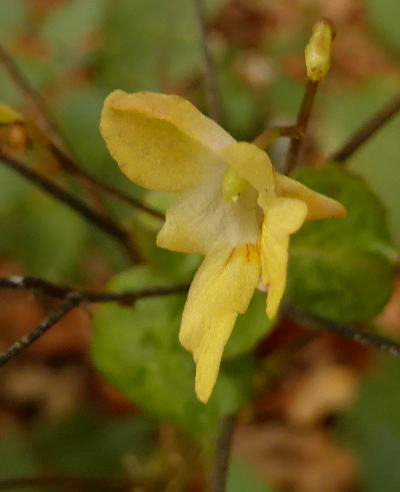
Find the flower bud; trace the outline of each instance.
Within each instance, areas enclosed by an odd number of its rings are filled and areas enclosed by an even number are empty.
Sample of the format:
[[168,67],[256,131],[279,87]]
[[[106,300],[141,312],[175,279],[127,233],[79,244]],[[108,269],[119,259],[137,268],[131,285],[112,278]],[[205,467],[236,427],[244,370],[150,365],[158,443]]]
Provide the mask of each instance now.
[[331,53],[332,41],[335,35],[334,25],[330,21],[322,20],[314,24],[311,38],[305,49],[305,59],[308,79],[314,82],[318,82],[324,79],[330,69],[331,61]]

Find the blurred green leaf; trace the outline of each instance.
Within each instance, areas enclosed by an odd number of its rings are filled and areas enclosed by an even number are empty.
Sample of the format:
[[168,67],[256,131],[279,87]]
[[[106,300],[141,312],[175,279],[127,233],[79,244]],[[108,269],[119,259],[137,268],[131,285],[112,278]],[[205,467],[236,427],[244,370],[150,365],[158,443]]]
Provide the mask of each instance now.
[[54,62],[60,70],[70,69],[86,52],[89,41],[89,36],[95,31],[100,29],[105,12],[106,0],[69,0],[69,1],[61,3],[50,10],[49,13],[41,27],[40,34],[43,40],[51,44],[56,52]]
[[265,114],[265,106],[258,96],[242,83],[233,69],[231,63],[227,61],[225,64],[219,68],[218,83],[222,109],[224,128],[238,140],[251,140],[256,134],[262,132]]
[[344,442],[350,445],[356,453],[361,464],[361,472],[363,480],[362,490],[366,492],[398,492],[400,488],[400,469],[398,465],[398,458],[400,454],[400,394],[398,390],[400,377],[400,359],[390,356],[381,359],[382,363],[378,371],[366,378],[355,403],[342,418],[339,426],[340,434]]
[[185,0],[175,0],[168,2],[161,0],[120,0],[117,9],[110,1],[104,28],[106,39],[96,63],[97,72],[103,84],[110,88],[121,88],[130,92],[140,90],[161,90],[163,84],[175,79],[189,76],[201,67],[201,53],[199,43],[199,32],[194,10],[193,3]]
[[[195,368],[191,355],[180,346],[178,339],[180,317],[185,299],[185,295],[172,295],[139,300],[133,308],[115,305],[103,306],[97,311],[94,321],[94,336],[91,349],[92,358],[97,368],[130,399],[158,417],[172,421],[198,439],[206,439],[214,433],[221,415],[235,411],[248,396],[252,371],[252,359],[247,357],[223,364],[214,393],[207,405],[200,403],[194,394],[194,380]],[[116,277],[111,286],[112,290],[121,289],[139,289],[154,286],[168,285],[168,280],[141,265]]]
[[[99,414],[82,412],[70,416],[64,420],[56,423],[45,423],[37,424],[23,434],[3,430],[0,446],[0,478],[52,475],[104,477],[125,475],[125,460],[128,455],[135,456],[139,463],[146,463],[153,451],[158,427],[157,422],[145,416],[121,417],[117,419],[105,418]],[[16,492],[40,492],[53,491],[55,487],[13,487]]]
[[0,40],[3,42],[12,36],[14,36],[22,31],[26,28],[27,14],[27,8],[26,1],[22,0],[4,1],[4,0],[0,2]]
[[307,311],[341,321],[354,321],[367,320],[378,314],[389,299],[392,291],[397,254],[388,231],[383,207],[378,199],[361,179],[348,172],[334,166],[327,166],[318,172],[305,167],[295,177],[311,188],[339,200],[347,209],[347,217],[340,219],[308,222],[292,239],[291,243],[288,282],[288,295],[297,304]]
[[[400,132],[400,117],[395,117],[389,122],[354,154],[349,161],[349,168],[354,170],[366,180],[382,201],[387,209],[389,222],[393,236],[400,246],[400,179],[398,159],[399,153],[398,136]],[[365,83],[352,88],[335,92],[325,93],[325,97],[321,99],[322,136],[324,148],[327,153],[333,152],[340,146],[367,120],[383,107],[393,97],[398,94],[398,86],[397,82],[392,83],[384,82],[373,79]]]
[[[61,203],[45,196],[41,192],[19,184],[11,178],[10,183],[15,184],[15,191],[21,200],[15,202],[3,215],[2,228],[3,233],[0,242],[1,253],[12,255],[23,262],[25,274],[30,275],[42,276],[54,281],[61,281],[66,282],[75,280],[80,275],[82,252],[88,237],[88,227],[81,217]],[[23,197],[19,194],[25,190]]]
[[227,492],[241,492],[245,491],[254,492],[273,492],[273,489],[263,481],[249,465],[238,458],[234,456],[230,465],[227,480]]
[[229,358],[237,356],[250,351],[261,339],[270,333],[274,325],[275,321],[270,321],[266,315],[266,294],[256,290],[246,313],[238,316],[232,335],[228,342],[224,352],[224,357]]
[[[2,431],[2,437],[0,441],[0,475],[1,479],[12,478],[19,478],[25,476],[33,476],[39,473],[40,469],[34,457],[28,444],[21,434],[14,432],[6,432]],[[48,490],[41,487],[20,487],[16,488],[12,488],[13,492],[44,492]]]
[[148,417],[140,416],[107,420],[94,413],[81,413],[70,416],[65,420],[54,425],[40,425],[34,428],[30,435],[31,447],[35,453],[37,461],[41,463],[44,470],[53,470],[53,473],[66,473],[77,476],[95,476],[104,477],[123,471],[123,460],[127,454],[135,455],[141,461],[148,457],[152,449],[154,440],[157,430],[156,422]]
[[398,28],[398,19],[400,15],[400,3],[396,0],[365,0],[363,4],[365,8],[366,14],[370,24],[375,31],[379,39],[388,47],[399,54],[400,52],[400,32]]

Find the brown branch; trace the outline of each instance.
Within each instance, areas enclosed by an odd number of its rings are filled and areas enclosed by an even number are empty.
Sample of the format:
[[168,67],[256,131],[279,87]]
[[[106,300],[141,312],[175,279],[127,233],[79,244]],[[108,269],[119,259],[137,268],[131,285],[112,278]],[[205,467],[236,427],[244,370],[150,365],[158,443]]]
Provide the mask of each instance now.
[[42,336],[50,329],[61,319],[73,309],[86,302],[95,303],[116,302],[126,305],[132,305],[136,300],[145,298],[183,293],[188,290],[188,285],[184,284],[167,287],[159,287],[144,289],[140,291],[97,292],[74,289],[68,286],[60,286],[39,278],[33,277],[27,277],[13,276],[11,277],[0,278],[0,288],[18,290],[35,289],[51,297],[62,299],[63,301],[60,306],[45,319],[39,326],[15,343],[8,349],[0,355],[0,366],[4,365],[16,356],[32,345],[36,340]]
[[332,162],[344,163],[365,143],[373,136],[388,122],[400,111],[400,94],[391,99],[391,101],[381,108],[378,112],[355,132],[344,145],[344,146],[331,155],[327,160]]
[[214,466],[212,472],[210,484],[210,492],[225,492],[226,490],[227,477],[228,473],[234,430],[236,419],[236,415],[227,415],[221,419],[221,421],[217,437]]
[[208,46],[206,32],[206,25],[204,4],[202,0],[194,0],[195,7],[200,29],[201,44],[204,62],[204,82],[206,93],[208,107],[210,116],[217,122],[221,124],[221,109],[219,103],[215,69],[213,61]]
[[141,259],[139,254],[132,242],[128,232],[124,230],[114,221],[110,218],[102,215],[88,206],[83,202],[44,176],[38,173],[19,160],[1,151],[0,152],[0,162],[10,169],[16,172],[48,194],[65,204],[83,217],[92,224],[117,240],[123,245],[132,261],[137,262]]
[[377,334],[368,332],[351,325],[341,323],[322,317],[307,313],[296,306],[286,304],[283,308],[282,313],[287,317],[302,324],[307,325],[312,328],[327,331],[374,348],[380,351],[389,353],[400,358],[400,343]]
[[292,138],[290,144],[285,165],[285,173],[288,174],[296,167],[299,155],[312,111],[318,86],[318,82],[314,82],[308,79],[307,78],[304,96],[299,112],[296,125],[299,135],[297,138]]
[[0,61],[14,82],[33,108],[39,120],[37,127],[45,140],[50,151],[56,158],[66,172],[81,178],[88,183],[133,206],[156,217],[163,219],[164,214],[145,205],[135,198],[115,188],[108,184],[102,182],[81,168],[76,159],[71,157],[69,147],[49,109],[45,101],[39,92],[34,89],[19,69],[14,60],[0,44]]

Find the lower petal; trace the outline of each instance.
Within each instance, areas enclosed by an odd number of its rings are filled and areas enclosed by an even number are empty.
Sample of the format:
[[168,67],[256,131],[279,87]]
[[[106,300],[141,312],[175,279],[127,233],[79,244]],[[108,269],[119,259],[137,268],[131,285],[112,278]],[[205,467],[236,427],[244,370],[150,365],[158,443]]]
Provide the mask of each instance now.
[[285,290],[287,271],[289,240],[289,236],[300,228],[307,216],[307,207],[305,203],[299,200],[287,198],[278,198],[272,202],[265,215],[262,231],[261,244],[261,260],[263,280],[269,283],[267,302],[267,315],[271,319],[276,315]]
[[204,260],[193,280],[184,309],[179,337],[182,344],[186,349],[192,352],[197,365],[196,378],[196,392],[199,399],[203,402],[207,401],[215,384],[223,351],[232,331],[237,315],[246,311],[258,281],[260,270],[260,261],[257,247],[253,243],[236,246],[233,250],[229,247],[217,247],[211,250]]

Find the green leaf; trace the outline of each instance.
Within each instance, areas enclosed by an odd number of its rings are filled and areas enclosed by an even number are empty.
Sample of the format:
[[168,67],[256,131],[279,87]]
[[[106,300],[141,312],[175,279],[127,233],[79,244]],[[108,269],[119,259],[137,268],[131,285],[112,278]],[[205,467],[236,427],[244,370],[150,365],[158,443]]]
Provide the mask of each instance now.
[[36,426],[30,433],[30,447],[35,453],[37,461],[45,464],[44,471],[52,470],[53,473],[67,473],[77,476],[96,476],[103,477],[123,472],[123,460],[128,454],[135,455],[139,460],[144,460],[150,455],[157,430],[157,425],[155,421],[145,416],[138,416],[108,420],[95,413],[78,413],[70,416],[66,419],[53,425],[45,424]]
[[366,14],[370,24],[376,33],[379,39],[389,48],[399,54],[400,52],[400,32],[398,28],[398,19],[400,15],[400,3],[396,0],[365,0],[364,3]]
[[[393,97],[398,94],[398,84],[380,80],[372,79],[367,82],[352,88],[328,93],[325,98],[321,98],[321,114],[323,125],[321,132],[323,139],[322,145],[328,154],[335,151],[366,121],[370,118]],[[398,191],[400,187],[400,181],[398,159],[398,136],[400,132],[400,118],[393,118],[358,150],[353,155],[349,160],[349,169],[356,171],[360,176],[364,177],[382,201],[388,213],[389,225],[397,244],[400,245],[400,195]]]
[[[194,392],[194,382],[195,368],[191,355],[180,346],[178,339],[180,317],[185,299],[185,295],[171,295],[139,300],[134,308],[115,305],[101,306],[94,319],[94,336],[91,348],[92,359],[97,368],[130,399],[158,417],[172,421],[198,439],[207,439],[214,433],[221,415],[235,411],[241,405],[248,395],[252,370],[252,359],[247,357],[223,364],[215,390],[209,402],[205,405],[198,401]],[[116,277],[111,286],[112,290],[127,289],[139,289],[154,286],[168,285],[169,281],[141,265]]]
[[363,482],[362,490],[366,492],[398,492],[400,488],[400,469],[398,465],[398,458],[400,454],[400,393],[398,389],[400,377],[400,359],[390,356],[381,359],[382,363],[378,371],[364,380],[357,400],[341,420],[339,428],[342,439],[356,451],[358,460],[361,464],[361,471]]
[[[61,281],[66,282],[73,281],[80,277],[82,253],[88,234],[88,228],[83,219],[64,205],[44,195],[39,191],[30,189],[24,186],[19,187],[17,180],[10,179],[11,184],[15,184],[16,202],[6,212],[2,218],[2,234],[0,242],[0,248],[3,253],[12,255],[21,260],[24,266],[24,271],[27,275],[42,276],[54,281]],[[20,193],[25,189],[26,193],[22,197]]]
[[341,321],[356,321],[367,320],[378,314],[389,299],[392,292],[397,254],[387,229],[385,212],[379,200],[361,179],[332,165],[317,171],[305,168],[297,174],[296,178],[311,188],[339,200],[347,209],[347,218],[307,222],[291,241],[288,283],[288,295],[297,304],[307,311]]
[[270,333],[275,323],[275,320],[271,321],[266,317],[266,295],[260,291],[256,290],[246,313],[238,316],[232,335],[228,342],[224,352],[224,358],[231,358],[250,351],[259,341]]
[[2,1],[0,3],[0,39],[2,42],[6,40],[17,33],[21,33],[26,27],[26,22],[28,18],[28,14],[26,2],[23,0],[13,0],[12,2]]
[[193,3],[185,0],[175,0],[168,2],[161,0],[120,0],[117,8],[110,2],[104,27],[106,37],[104,46],[97,60],[96,65],[101,82],[111,88],[119,87],[131,91],[144,90],[161,90],[163,83],[189,76],[201,68],[202,58],[199,39],[199,31]]
[[265,480],[258,476],[251,466],[234,456],[230,465],[227,480],[227,492],[242,492],[246,490],[253,492],[273,492],[273,489],[265,483]]
[[89,41],[89,36],[96,30],[100,29],[105,11],[106,0],[71,0],[52,8],[41,27],[40,36],[47,42],[51,43],[56,51],[55,63],[62,69],[67,70],[80,59],[85,53],[86,45]]

